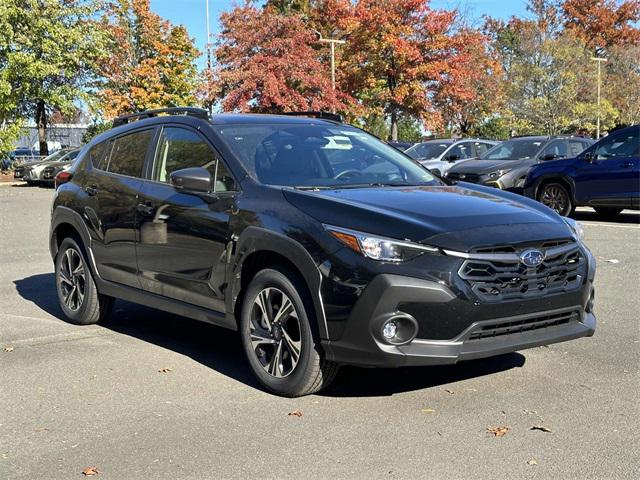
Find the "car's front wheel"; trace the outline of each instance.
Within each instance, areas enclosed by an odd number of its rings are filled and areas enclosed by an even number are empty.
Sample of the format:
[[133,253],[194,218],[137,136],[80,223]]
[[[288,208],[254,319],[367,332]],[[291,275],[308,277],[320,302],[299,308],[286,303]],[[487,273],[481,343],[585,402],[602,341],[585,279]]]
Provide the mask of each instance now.
[[553,182],[543,185],[538,192],[537,200],[541,203],[552,209],[562,216],[569,216],[573,212],[575,207],[568,190],[563,184]]
[[63,239],[56,257],[55,270],[56,285],[60,307],[69,321],[76,324],[85,325],[97,323],[109,316],[114,298],[99,294],[90,269],[86,261],[86,256],[78,241],[71,237]]
[[325,387],[333,380],[338,369],[338,364],[323,359],[309,320],[313,315],[306,291],[296,288],[294,282],[298,284],[303,280],[286,268],[260,270],[251,281],[244,296],[240,322],[240,330],[243,347],[252,371],[261,384],[268,390],[279,395],[294,397],[310,394],[320,390]]

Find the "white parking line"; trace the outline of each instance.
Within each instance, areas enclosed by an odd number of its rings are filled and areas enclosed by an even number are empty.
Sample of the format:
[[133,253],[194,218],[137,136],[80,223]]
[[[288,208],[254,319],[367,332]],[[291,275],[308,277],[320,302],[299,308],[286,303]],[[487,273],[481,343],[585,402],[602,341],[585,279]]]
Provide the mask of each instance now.
[[640,225],[623,225],[617,224],[603,223],[579,220],[579,223],[586,226],[600,226],[616,228],[639,229],[640,229]]

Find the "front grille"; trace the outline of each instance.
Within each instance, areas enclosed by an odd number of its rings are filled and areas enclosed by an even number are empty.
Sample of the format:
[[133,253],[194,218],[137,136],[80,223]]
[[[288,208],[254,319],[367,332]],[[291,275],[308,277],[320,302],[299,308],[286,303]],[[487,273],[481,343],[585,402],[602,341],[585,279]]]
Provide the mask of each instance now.
[[575,290],[579,287],[585,274],[586,259],[577,245],[573,249],[561,248],[555,253],[551,250],[547,250],[547,255],[542,263],[535,267],[527,267],[517,259],[507,261],[483,260],[471,258],[464,261],[459,271],[460,277],[468,282],[472,290],[478,298],[486,302],[498,302],[506,300],[532,298],[559,292]]
[[472,331],[468,336],[468,340],[477,340],[519,333],[553,327],[569,324],[580,321],[580,313],[576,310],[567,312],[541,315],[518,320],[495,323],[487,323],[479,326]]
[[53,167],[46,167],[43,172],[43,178],[48,179],[53,178],[54,176],[55,168]]
[[19,166],[14,169],[14,178],[19,178],[23,177],[25,171],[25,167],[21,166]]
[[468,182],[473,183],[478,183],[480,180],[480,175],[476,174],[468,173],[454,172],[450,172],[447,174],[447,178],[452,180]]

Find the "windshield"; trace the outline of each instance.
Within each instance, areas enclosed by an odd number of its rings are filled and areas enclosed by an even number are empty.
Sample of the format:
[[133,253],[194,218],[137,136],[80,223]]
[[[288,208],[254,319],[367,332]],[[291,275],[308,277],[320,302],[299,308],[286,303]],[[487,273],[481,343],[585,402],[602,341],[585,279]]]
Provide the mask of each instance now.
[[494,147],[481,156],[479,160],[517,160],[534,158],[545,142],[544,140],[520,139],[515,139],[506,141]]
[[450,143],[436,142],[431,143],[423,143],[415,145],[405,151],[406,154],[415,159],[421,159],[421,160],[438,158],[451,144]]
[[365,132],[352,127],[339,125],[333,126],[301,124],[243,124],[218,126],[217,130],[227,145],[254,178],[264,184],[310,188],[343,188],[376,185],[441,185],[444,184],[425,169],[397,150]]

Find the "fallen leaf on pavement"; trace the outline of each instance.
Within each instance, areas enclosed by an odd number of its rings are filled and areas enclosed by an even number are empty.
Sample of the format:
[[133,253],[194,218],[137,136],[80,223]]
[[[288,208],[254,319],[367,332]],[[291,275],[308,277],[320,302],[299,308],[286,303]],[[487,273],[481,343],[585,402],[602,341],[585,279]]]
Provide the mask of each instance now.
[[14,347],[10,346],[6,347],[4,349],[5,352],[12,352],[14,349]]
[[550,433],[552,432],[552,430],[544,426],[540,425],[534,425],[529,429],[532,430],[538,430],[543,432]]
[[455,393],[454,391],[449,389],[445,389],[444,391],[450,394],[454,394]]
[[616,264],[620,262],[619,261],[618,259],[608,259],[607,262],[608,263]]
[[163,373],[167,373],[172,371],[172,369],[170,368],[165,368],[167,367],[163,368],[162,368],[158,370],[158,372]]
[[287,414],[290,416],[302,417],[303,416],[303,412],[297,409]]
[[538,462],[534,459],[532,459],[525,462],[529,465],[538,465]]
[[422,411],[420,412],[427,414],[435,413],[435,410],[433,409],[425,408],[420,410]]
[[505,435],[510,429],[510,427],[508,426],[499,426],[497,427],[488,427],[487,429],[487,433],[492,434],[496,437],[501,437]]
[[96,475],[100,473],[97,467],[93,466],[92,466],[84,469],[82,472],[85,476],[91,476]]

